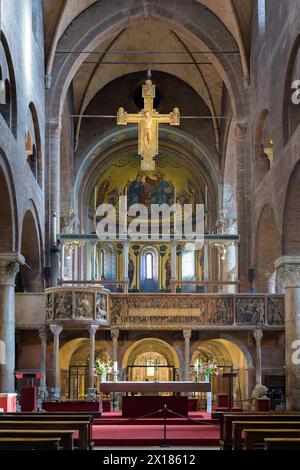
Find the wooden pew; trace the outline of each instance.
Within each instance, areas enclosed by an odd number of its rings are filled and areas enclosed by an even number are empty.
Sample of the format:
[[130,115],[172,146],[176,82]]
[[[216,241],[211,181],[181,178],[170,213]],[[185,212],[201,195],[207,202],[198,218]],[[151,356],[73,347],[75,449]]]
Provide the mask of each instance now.
[[63,420],[59,421],[51,420],[50,421],[44,420],[20,420],[12,419],[4,420],[0,419],[0,430],[10,429],[43,430],[66,430],[79,431],[79,449],[84,450],[89,450],[89,421],[69,421]]
[[59,438],[61,442],[61,446],[63,450],[74,450],[73,439],[73,431],[67,430],[40,430],[36,429],[32,430],[24,429],[7,429],[3,430],[0,430],[0,438],[11,438],[9,437],[17,438],[46,438],[44,439],[51,438]]
[[0,420],[11,420],[21,421],[27,420],[31,421],[35,420],[40,421],[48,421],[52,420],[57,421],[89,421],[88,430],[88,443],[90,451],[93,447],[92,436],[92,432],[93,416],[86,414],[87,415],[81,414],[80,415],[73,413],[24,413],[6,413],[0,416]]
[[289,420],[294,418],[297,419],[300,417],[300,412],[263,412],[244,412],[242,413],[226,413],[222,416],[221,420],[220,433],[220,444],[222,450],[232,450],[232,446],[233,442],[232,437],[232,421],[261,421],[266,420],[270,421],[274,419],[274,420],[279,421]]
[[16,437],[0,437],[0,450],[18,450],[16,451],[23,450],[60,450],[60,443],[61,439],[57,437],[49,438],[32,438],[24,437],[20,438]]
[[274,421],[276,420],[270,421],[233,421],[233,450],[242,450],[242,432],[247,429],[251,429],[255,428],[257,429],[261,428],[268,429],[300,429],[300,418],[297,420],[289,421]]
[[300,438],[295,438],[289,437],[291,438],[265,438],[264,441],[264,450],[272,450],[270,451],[277,450],[300,450]]
[[260,445],[260,448],[263,449],[262,445],[264,444],[264,439],[271,437],[288,438],[293,437],[300,438],[300,430],[292,429],[264,429],[261,428],[257,429],[244,429],[245,439],[245,450],[253,450]]

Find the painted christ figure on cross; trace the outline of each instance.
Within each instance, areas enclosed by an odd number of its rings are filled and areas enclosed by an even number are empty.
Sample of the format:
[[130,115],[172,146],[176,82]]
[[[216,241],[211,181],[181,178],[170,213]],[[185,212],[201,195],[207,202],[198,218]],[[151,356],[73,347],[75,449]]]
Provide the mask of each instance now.
[[117,117],[117,125],[126,125],[129,123],[138,123],[138,153],[142,156],[141,169],[144,171],[155,170],[155,162],[152,158],[158,154],[158,125],[161,123],[166,123],[175,126],[180,125],[180,114],[179,109],[175,107],[171,113],[167,114],[160,114],[153,108],[153,104],[155,96],[155,88],[148,74],[148,78],[142,88],[142,94],[144,101],[144,109],[136,114],[129,114],[121,106],[118,110]]

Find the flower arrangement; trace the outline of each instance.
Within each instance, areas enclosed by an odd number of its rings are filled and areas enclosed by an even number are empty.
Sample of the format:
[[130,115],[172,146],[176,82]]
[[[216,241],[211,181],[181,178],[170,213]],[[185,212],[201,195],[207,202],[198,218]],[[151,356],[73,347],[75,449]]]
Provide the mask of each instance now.
[[218,366],[212,361],[205,362],[198,358],[194,364],[194,371],[196,375],[205,375],[209,376],[218,375]]
[[112,372],[112,361],[110,360],[105,361],[100,359],[97,359],[94,366],[94,370],[96,374],[101,376],[103,374]]

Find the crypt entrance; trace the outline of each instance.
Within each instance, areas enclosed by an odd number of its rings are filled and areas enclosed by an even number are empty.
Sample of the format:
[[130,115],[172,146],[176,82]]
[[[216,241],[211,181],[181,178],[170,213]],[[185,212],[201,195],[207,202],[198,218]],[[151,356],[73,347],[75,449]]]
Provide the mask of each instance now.
[[[79,400],[83,400],[87,398],[89,375],[89,338],[76,338],[65,343],[60,350],[60,362],[61,366],[60,370],[61,374],[61,394],[66,398]],[[111,360],[110,347],[105,341],[100,340],[96,340],[95,347],[95,360],[99,359],[104,362],[107,362]],[[100,384],[100,379],[96,374],[95,379],[95,386],[99,394]],[[111,380],[112,378],[111,374],[107,374],[106,380]]]
[[178,380],[179,374],[179,359],[175,349],[166,342],[156,338],[146,338],[136,342],[128,348],[124,356],[122,364],[122,368],[125,372],[126,380],[133,381],[173,381]]
[[224,374],[233,374],[232,382],[233,390],[233,401],[236,406],[246,407],[247,401],[249,398],[249,375],[253,366],[251,356],[245,345],[241,345],[237,343],[227,339],[216,338],[197,342],[191,357],[190,368],[191,376],[204,381],[205,377],[201,375],[196,377],[194,371],[194,366],[197,360],[199,360],[207,363],[212,362],[218,365],[217,374],[211,377],[212,389],[212,402],[217,405],[221,395],[228,394],[228,380],[224,378]]

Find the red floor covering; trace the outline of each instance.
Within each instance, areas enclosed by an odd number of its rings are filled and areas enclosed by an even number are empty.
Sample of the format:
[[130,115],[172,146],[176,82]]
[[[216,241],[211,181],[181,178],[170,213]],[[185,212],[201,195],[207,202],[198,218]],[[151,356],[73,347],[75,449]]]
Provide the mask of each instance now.
[[[101,418],[94,419],[94,425],[113,425],[117,424],[122,425],[131,425],[135,424],[144,425],[152,425],[161,424],[163,421],[163,415],[160,419],[159,417],[153,418],[133,418],[131,419],[122,417],[122,411],[115,411],[111,412],[103,412]],[[211,424],[218,424],[218,420],[211,420],[211,415],[204,411],[198,412],[189,412],[189,418],[199,421],[200,420],[211,421]],[[178,417],[174,416],[173,418],[168,418],[168,424],[200,424],[196,422],[194,423],[190,421],[185,417]]]
[[[103,425],[93,425],[93,440],[96,447],[103,446],[160,446],[163,442],[163,425],[154,425],[150,424],[142,425],[118,425]],[[219,446],[220,430],[218,425],[175,425],[171,424],[167,426],[167,439],[169,444],[175,446]]]

